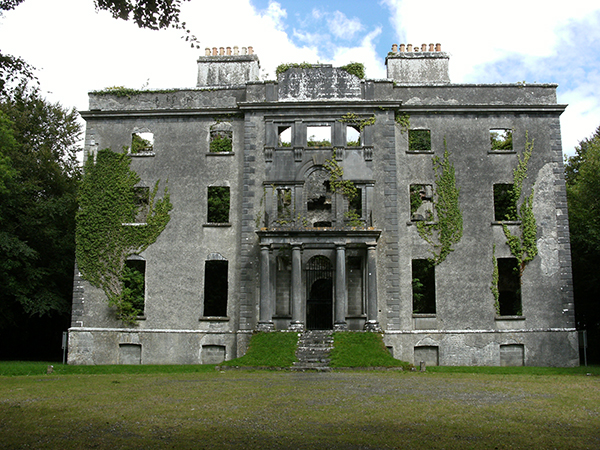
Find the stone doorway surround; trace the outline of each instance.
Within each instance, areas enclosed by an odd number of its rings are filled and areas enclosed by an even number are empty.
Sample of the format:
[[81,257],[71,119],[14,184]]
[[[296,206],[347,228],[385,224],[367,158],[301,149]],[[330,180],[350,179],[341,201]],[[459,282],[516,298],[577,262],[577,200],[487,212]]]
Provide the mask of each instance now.
[[274,329],[273,317],[275,309],[275,273],[271,270],[273,266],[274,252],[282,248],[290,248],[291,256],[291,281],[290,288],[291,318],[289,329],[301,331],[307,328],[306,318],[307,294],[306,279],[303,275],[303,253],[307,250],[319,250],[333,255],[333,284],[334,288],[333,309],[334,330],[348,330],[346,316],[348,308],[346,269],[346,249],[362,249],[366,256],[365,272],[366,276],[366,317],[365,330],[379,330],[377,298],[377,240],[381,234],[380,230],[369,229],[355,230],[324,229],[314,230],[308,229],[288,230],[264,230],[258,231],[260,250],[260,294],[258,331],[269,331]]

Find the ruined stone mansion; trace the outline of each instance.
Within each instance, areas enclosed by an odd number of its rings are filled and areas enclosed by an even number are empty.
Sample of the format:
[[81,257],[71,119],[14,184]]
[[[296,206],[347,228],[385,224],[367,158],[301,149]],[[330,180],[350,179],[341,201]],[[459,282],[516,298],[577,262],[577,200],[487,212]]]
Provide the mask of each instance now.
[[[107,147],[119,152],[129,146],[132,168],[140,177],[139,189],[168,184],[172,206],[170,222],[154,244],[126,261],[144,274],[142,311],[135,326],[123,324],[108,305],[103,291],[86,281],[76,269],[68,361],[72,364],[183,364],[216,363],[243,355],[254,331],[323,329],[380,332],[393,357],[410,362],[446,365],[533,365],[572,366],[578,364],[578,342],[575,328],[566,201],[559,118],[567,105],[557,104],[555,84],[452,84],[448,76],[449,55],[438,46],[394,46],[386,58],[387,79],[365,79],[354,64],[339,68],[326,64],[292,64],[280,67],[275,81],[259,81],[259,59],[251,48],[208,49],[198,60],[197,88],[131,92],[125,96],[107,91],[90,92],[89,110],[81,113],[86,122],[86,158]],[[529,197],[534,220],[532,259],[524,264],[507,243],[507,232],[520,239],[531,222],[518,215]],[[444,217],[440,202],[454,186],[458,192],[458,216]],[[446,239],[440,230],[449,224],[458,232],[445,257],[434,261]],[[514,199],[515,174],[530,149],[519,199]],[[442,183],[441,172],[454,168],[454,178]],[[144,226],[143,213],[135,223],[126,226]]]

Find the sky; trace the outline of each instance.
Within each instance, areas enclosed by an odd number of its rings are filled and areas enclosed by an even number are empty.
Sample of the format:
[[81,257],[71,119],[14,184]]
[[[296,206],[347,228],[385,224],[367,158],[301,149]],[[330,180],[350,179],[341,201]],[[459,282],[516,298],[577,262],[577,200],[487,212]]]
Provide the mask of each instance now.
[[273,79],[278,64],[291,62],[328,63],[338,66],[360,61],[365,65],[367,78],[386,78],[385,56],[393,44],[439,43],[450,56],[450,78],[452,83],[558,83],[558,102],[570,105],[561,117],[564,154],[572,155],[578,142],[591,136],[600,124],[600,2],[596,0],[572,0],[555,9],[545,0],[507,0],[497,3],[468,0],[381,0],[377,1],[331,0],[327,2],[308,0],[225,0],[217,1],[193,0],[183,3],[181,19],[200,41],[201,50],[190,48],[178,30],[140,30],[132,23],[114,19],[106,11],[95,12],[94,0],[27,0],[0,18],[0,48],[3,53],[19,56],[37,68],[42,92],[51,101],[82,111],[88,109],[87,92],[113,86],[123,86],[139,89],[189,88],[195,86],[197,73],[196,61],[206,47],[253,47],[260,60],[263,79]]

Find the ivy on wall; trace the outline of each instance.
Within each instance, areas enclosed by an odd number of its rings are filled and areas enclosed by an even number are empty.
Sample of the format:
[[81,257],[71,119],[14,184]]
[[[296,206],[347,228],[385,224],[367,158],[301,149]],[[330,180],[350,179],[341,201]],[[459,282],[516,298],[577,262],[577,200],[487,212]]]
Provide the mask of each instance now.
[[453,245],[462,239],[463,232],[463,221],[459,201],[459,190],[456,185],[454,164],[450,162],[448,149],[444,140],[445,150],[441,159],[437,156],[433,158],[433,165],[435,176],[434,199],[433,209],[436,222],[428,222],[422,221],[417,223],[417,229],[420,236],[432,246],[433,257],[431,259],[435,265],[442,263],[453,249]]
[[362,132],[365,127],[371,125],[375,125],[376,119],[374,115],[368,118],[361,118],[354,113],[348,113],[343,115],[341,119],[338,119],[339,122],[345,123],[358,129]]
[[[520,235],[513,235],[506,224],[502,223],[503,229],[512,255],[516,258],[519,269],[519,275],[522,276],[525,267],[530,261],[534,259],[538,252],[536,240],[537,230],[536,220],[533,213],[533,201],[534,191],[532,187],[530,194],[524,198],[519,208],[518,219],[520,222]],[[534,141],[529,141],[527,132],[526,139],[525,150],[522,156],[518,156],[518,165],[513,171],[513,186],[509,194],[514,205],[520,200],[522,192],[523,182],[527,176],[527,171],[528,163],[534,147]]]
[[496,258],[495,253],[496,245],[493,243],[492,260],[493,264],[492,281],[490,288],[492,292],[494,299],[494,304],[495,310],[497,315],[500,315],[500,304],[499,300],[500,298],[499,285],[498,287],[499,279],[499,271],[498,262]]
[[[136,199],[135,186],[140,180],[139,176],[130,169],[131,158],[125,154],[116,153],[107,148],[98,152],[95,159],[90,156],[85,164],[85,172],[79,191],[79,210],[76,217],[76,255],[79,269],[84,279],[105,292],[109,305],[116,308],[118,318],[127,324],[135,324],[139,311],[123,292],[124,279],[128,275],[123,271],[128,256],[142,252],[157,239],[168,223],[172,207],[167,187],[161,199],[156,199],[158,188],[158,181],[150,194],[147,205],[140,205]],[[148,208],[145,224],[123,225],[133,221],[141,207]]]
[[340,67],[340,69],[344,70],[349,73],[349,74],[354,75],[361,79],[365,79],[365,68],[363,64],[358,62],[354,62],[347,65],[343,66]]

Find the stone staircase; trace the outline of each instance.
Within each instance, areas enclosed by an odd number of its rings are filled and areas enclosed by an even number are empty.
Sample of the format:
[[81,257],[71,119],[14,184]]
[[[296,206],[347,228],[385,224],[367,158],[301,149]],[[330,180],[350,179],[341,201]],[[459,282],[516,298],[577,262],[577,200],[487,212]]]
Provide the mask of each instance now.
[[333,346],[332,330],[308,330],[303,332],[299,338],[298,346],[296,352],[296,356],[299,361],[293,363],[292,371],[314,371],[323,372],[330,371],[329,362],[329,354]]

